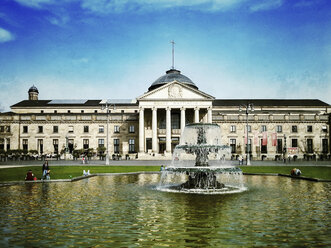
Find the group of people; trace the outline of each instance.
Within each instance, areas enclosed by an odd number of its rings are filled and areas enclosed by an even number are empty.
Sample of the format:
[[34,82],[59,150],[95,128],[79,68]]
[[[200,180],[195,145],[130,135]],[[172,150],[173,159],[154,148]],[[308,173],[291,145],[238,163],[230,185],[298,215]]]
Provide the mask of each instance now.
[[[50,169],[48,163],[48,161],[45,161],[42,167],[42,176],[41,180],[50,180]],[[37,179],[32,172],[31,168],[27,173],[25,179],[27,181],[37,180]]]

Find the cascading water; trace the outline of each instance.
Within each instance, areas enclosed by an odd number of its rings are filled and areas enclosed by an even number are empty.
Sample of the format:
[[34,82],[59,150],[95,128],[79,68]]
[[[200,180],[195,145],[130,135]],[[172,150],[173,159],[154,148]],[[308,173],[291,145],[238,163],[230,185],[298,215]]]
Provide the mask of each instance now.
[[173,153],[173,159],[171,165],[163,170],[161,177],[160,184],[157,189],[165,191],[192,193],[206,193],[210,194],[231,193],[241,192],[247,189],[243,186],[242,172],[240,168],[234,166],[226,163],[225,157],[230,153],[230,146],[221,145],[221,136],[220,127],[216,124],[207,124],[200,123],[196,124],[187,124],[182,133],[179,145],[177,145]]

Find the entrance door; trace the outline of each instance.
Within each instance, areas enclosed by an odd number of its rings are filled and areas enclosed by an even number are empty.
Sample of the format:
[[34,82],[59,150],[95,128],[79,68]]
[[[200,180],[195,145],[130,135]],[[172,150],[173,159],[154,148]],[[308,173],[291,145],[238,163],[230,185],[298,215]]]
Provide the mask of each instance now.
[[146,138],[146,151],[144,152],[148,152],[152,150],[152,138]]
[[164,143],[159,143],[159,153],[162,154],[165,152],[166,148],[166,144]]
[[171,146],[171,150],[172,154],[175,148],[179,143],[179,137],[172,137]]

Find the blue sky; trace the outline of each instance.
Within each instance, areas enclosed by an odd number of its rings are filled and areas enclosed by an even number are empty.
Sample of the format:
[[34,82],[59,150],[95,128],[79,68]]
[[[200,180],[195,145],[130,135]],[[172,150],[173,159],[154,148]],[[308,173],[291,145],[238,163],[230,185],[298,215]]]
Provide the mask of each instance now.
[[27,98],[27,91],[33,84],[40,90],[39,99],[74,99],[135,98],[146,92],[151,83],[166,72],[171,66],[171,40],[175,40],[175,67],[188,77],[203,91],[219,99],[239,98],[286,98],[319,99],[331,103],[331,1],[326,0],[133,0],[1,0],[0,8],[0,111],[8,111],[10,105]]

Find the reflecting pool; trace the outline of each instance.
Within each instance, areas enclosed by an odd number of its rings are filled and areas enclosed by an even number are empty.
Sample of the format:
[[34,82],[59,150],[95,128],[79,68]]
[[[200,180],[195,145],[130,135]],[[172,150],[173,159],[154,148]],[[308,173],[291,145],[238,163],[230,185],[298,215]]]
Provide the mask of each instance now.
[[245,184],[250,190],[237,194],[215,195],[186,194],[163,192],[154,190],[160,179],[159,174],[140,174],[138,175],[123,175],[94,177],[71,183],[32,183],[7,187],[0,187],[0,247],[94,247],[202,247],[255,246],[260,247],[269,246],[273,247],[314,246],[331,246],[330,236],[331,230],[330,204],[331,184],[269,176],[244,176]]

